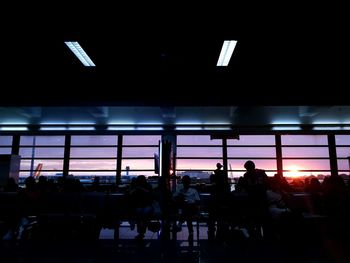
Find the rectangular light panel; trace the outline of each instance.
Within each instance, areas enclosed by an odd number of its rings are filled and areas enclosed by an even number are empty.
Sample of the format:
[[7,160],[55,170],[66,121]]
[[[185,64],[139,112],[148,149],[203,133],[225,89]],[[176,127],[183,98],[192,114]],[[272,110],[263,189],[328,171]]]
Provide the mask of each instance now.
[[96,66],[87,54],[79,44],[78,42],[65,42],[65,43],[76,56],[83,64],[83,65],[88,67],[92,66],[94,67]]
[[229,62],[236,45],[237,41],[233,40],[225,40],[222,47],[217,64],[217,66],[228,66]]

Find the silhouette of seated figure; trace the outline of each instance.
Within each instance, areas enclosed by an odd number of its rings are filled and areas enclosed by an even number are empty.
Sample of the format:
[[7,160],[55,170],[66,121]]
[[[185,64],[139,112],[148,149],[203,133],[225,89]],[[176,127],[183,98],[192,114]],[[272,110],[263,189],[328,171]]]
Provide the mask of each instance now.
[[137,229],[138,235],[134,238],[139,239],[143,239],[146,231],[150,216],[153,214],[153,205],[152,207],[153,200],[152,187],[147,181],[145,176],[139,175],[136,179],[134,188],[130,190],[129,195],[130,202],[135,212]]
[[199,209],[198,206],[198,202],[201,201],[197,190],[191,187],[190,186],[191,180],[189,176],[185,175],[182,179],[182,185],[179,185],[178,188],[174,194],[173,197],[175,203],[178,208],[178,212],[180,216],[179,223],[174,227],[178,232],[182,230],[182,225],[185,220],[187,224],[189,235],[189,239],[193,238],[193,217],[198,214]]

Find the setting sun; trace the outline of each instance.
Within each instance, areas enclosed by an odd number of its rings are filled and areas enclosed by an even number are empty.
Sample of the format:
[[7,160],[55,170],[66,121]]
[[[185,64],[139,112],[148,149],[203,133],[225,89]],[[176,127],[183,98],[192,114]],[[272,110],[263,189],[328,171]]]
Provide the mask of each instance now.
[[301,168],[297,166],[290,166],[286,169],[287,171],[288,172],[284,172],[284,175],[288,177],[299,177],[304,175],[304,173],[302,172],[300,172]]

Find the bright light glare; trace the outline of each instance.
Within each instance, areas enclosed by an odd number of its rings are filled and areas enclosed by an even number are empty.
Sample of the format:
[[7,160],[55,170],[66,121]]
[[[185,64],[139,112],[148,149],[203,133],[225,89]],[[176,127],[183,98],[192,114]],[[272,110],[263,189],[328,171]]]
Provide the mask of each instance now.
[[229,62],[236,45],[237,41],[233,40],[225,40],[222,47],[217,64],[217,66],[228,66]]
[[87,54],[79,44],[78,42],[65,42],[65,43],[76,56],[83,64],[83,65],[88,67],[93,66],[93,67],[96,66]]

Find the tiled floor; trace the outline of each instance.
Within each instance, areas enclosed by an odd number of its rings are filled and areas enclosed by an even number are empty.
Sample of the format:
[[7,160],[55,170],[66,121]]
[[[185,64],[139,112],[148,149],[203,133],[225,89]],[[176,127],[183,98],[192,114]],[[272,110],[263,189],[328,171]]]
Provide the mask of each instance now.
[[[120,233],[119,235],[120,239],[134,239],[137,234],[136,227],[134,228],[136,229],[131,230],[130,225],[128,222],[123,222],[121,225],[120,229]],[[182,231],[178,232],[176,238],[178,240],[187,240],[188,238],[188,229],[186,223],[183,223],[182,227]],[[113,239],[114,237],[114,230],[110,229],[102,229],[100,233],[100,239]],[[201,223],[199,229],[199,239],[202,240],[206,240],[207,238],[207,227],[205,224]],[[145,239],[150,240],[155,240],[159,237],[157,232],[152,232],[148,230],[147,230],[145,234]],[[193,224],[194,228],[194,239],[196,239],[196,223]]]
[[292,263],[350,263],[350,239],[339,240],[326,237],[309,239],[301,237],[296,240],[273,241],[269,240],[239,239],[223,243],[219,242],[208,241],[206,235],[207,227],[204,225],[200,227],[200,240],[195,239],[193,243],[187,241],[187,229],[184,223],[182,231],[177,234],[177,240],[170,240],[166,241],[158,239],[157,233],[147,231],[144,241],[135,240],[136,230],[131,230],[128,224],[124,223],[120,230],[120,241],[113,240],[114,232],[109,229],[102,229],[100,239],[91,241],[85,240],[71,240],[4,243],[0,242],[0,263],[7,263],[84,263],[131,263],[135,262],[146,263],[194,263],[198,262],[205,263],[241,263],[259,262],[277,263],[281,262]]

